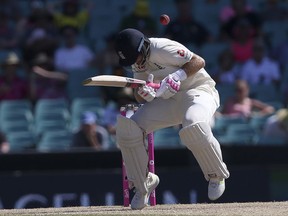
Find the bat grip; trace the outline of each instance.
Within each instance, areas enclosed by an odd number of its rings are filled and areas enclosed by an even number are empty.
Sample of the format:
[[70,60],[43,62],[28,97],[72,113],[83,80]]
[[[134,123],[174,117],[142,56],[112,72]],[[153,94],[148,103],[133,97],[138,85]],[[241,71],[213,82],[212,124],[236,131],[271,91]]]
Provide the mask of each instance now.
[[160,88],[160,84],[159,83],[147,82],[147,85],[155,89],[159,89]]

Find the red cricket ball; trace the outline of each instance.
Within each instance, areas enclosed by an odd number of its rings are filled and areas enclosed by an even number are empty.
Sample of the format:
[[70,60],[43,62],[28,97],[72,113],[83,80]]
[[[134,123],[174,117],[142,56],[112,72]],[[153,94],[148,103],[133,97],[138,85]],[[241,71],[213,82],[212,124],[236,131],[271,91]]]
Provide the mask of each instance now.
[[166,14],[162,14],[160,17],[160,23],[163,25],[168,25],[170,21],[170,17]]

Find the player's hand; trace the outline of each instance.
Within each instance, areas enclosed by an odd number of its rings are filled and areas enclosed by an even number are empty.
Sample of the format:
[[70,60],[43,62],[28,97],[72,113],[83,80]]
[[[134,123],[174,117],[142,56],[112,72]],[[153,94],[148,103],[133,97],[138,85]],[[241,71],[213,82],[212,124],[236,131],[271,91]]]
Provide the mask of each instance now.
[[167,99],[175,95],[180,89],[181,82],[180,81],[178,77],[174,76],[172,75],[174,74],[169,74],[168,76],[164,78],[161,82],[160,88],[158,89],[156,93],[156,97],[160,97],[164,99]]
[[151,102],[156,97],[156,93],[154,88],[150,86],[149,87],[149,83],[153,83],[153,78],[154,78],[153,74],[150,74],[148,78],[148,81],[147,85],[145,85],[139,88],[137,93],[145,100],[148,102]]

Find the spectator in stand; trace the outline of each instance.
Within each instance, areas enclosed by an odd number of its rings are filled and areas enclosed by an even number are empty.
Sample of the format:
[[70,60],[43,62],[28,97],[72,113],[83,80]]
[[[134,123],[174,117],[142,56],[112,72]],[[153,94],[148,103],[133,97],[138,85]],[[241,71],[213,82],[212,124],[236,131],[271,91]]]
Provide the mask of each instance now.
[[288,143],[288,109],[282,108],[284,109],[279,109],[276,113],[268,118],[264,126],[263,131],[263,135],[268,136],[277,137],[281,137],[287,141]]
[[261,115],[267,115],[271,114],[275,111],[273,107],[259,100],[253,99],[249,97],[249,84],[244,80],[237,80],[235,83],[235,94],[227,100],[225,102],[222,109],[221,114],[224,115],[233,117],[234,116],[238,117],[249,118],[256,114]]
[[109,138],[107,130],[103,127],[98,124],[97,123],[97,117],[93,112],[87,111],[82,114],[81,121],[81,125],[78,131],[74,133],[73,138],[72,144],[72,148],[79,149],[93,149],[97,151],[109,149]]
[[233,18],[239,14],[243,14],[248,13],[254,10],[252,8],[251,6],[247,4],[246,0],[230,0],[230,5],[224,6],[220,11],[220,20],[222,23],[226,23]]
[[146,35],[150,36],[158,33],[158,28],[156,22],[150,14],[149,1],[147,0],[136,0],[136,4],[134,9],[131,14],[130,14],[122,19],[120,24],[120,28],[121,30],[127,28],[133,28],[137,29],[142,32]]
[[283,85],[283,91],[282,89],[283,97],[283,105],[286,107],[288,107],[288,82],[286,81]]
[[84,69],[89,67],[94,64],[94,58],[95,58],[94,54],[89,47],[86,46],[81,44],[77,43],[77,36],[79,32],[77,28],[69,26],[66,26],[61,29],[61,34],[63,38],[64,42],[64,46],[58,47],[56,50],[55,55],[55,59],[54,59],[56,70],[65,72],[69,73],[69,70],[78,69]]
[[3,12],[0,11],[0,49],[10,49],[17,48],[18,42],[18,38],[16,37],[15,30],[11,25],[8,15]]
[[177,11],[177,17],[169,23],[165,32],[165,37],[166,37],[179,42],[183,44],[188,46],[192,44],[200,48],[203,44],[212,40],[212,37],[210,33],[205,27],[205,26],[200,23],[196,21],[191,10],[192,8],[192,1],[190,0],[174,0],[176,5]]
[[[123,91],[117,87],[103,87],[103,91],[102,92],[104,93],[103,96],[105,103],[106,104],[107,104],[112,101],[114,102],[117,101],[118,97],[119,97],[118,93]],[[131,74],[127,73],[124,68],[118,65],[112,68],[112,75],[128,77],[131,77]],[[118,61],[119,63],[119,58]],[[116,91],[116,95],[115,93]]]
[[6,135],[2,132],[0,132],[0,154],[4,154],[9,152],[10,150],[10,145],[6,138]]
[[106,45],[104,49],[99,52],[99,55],[96,56],[96,60],[95,60],[97,68],[100,70],[100,74],[106,74],[113,73],[113,69],[119,65],[119,59],[116,53],[114,48],[115,34],[113,33],[105,38],[106,40]]
[[233,54],[230,49],[226,49],[221,53],[220,54],[218,58],[218,66],[214,72],[213,72],[212,76],[216,83],[223,84],[234,84],[235,82],[239,77],[240,66],[237,64],[234,58]]
[[235,23],[233,34],[233,36],[230,41],[230,45],[234,58],[236,62],[242,64],[252,57],[253,53],[253,47],[255,42],[255,38],[253,36],[253,30],[248,20],[244,18],[242,19],[238,19],[238,23]]
[[36,103],[40,99],[48,99],[63,98],[67,98],[66,89],[66,85],[68,77],[67,73],[58,72],[54,71],[54,64],[52,59],[48,57],[45,53],[40,53],[33,62],[32,72],[30,78],[30,95],[32,102]]
[[10,48],[16,48],[19,44],[20,37],[21,37],[24,31],[24,27],[26,18],[23,15],[20,5],[17,0],[1,0],[0,15],[1,16],[0,21],[0,37],[3,41],[3,39],[8,40],[7,42],[2,44],[2,45],[7,46]]
[[113,98],[111,97],[107,104],[106,108],[103,115],[105,118],[103,119],[103,123],[104,127],[108,130],[111,140],[115,142],[116,136],[115,138],[116,133],[116,129],[117,117],[120,113],[120,110],[121,106],[125,106],[127,104],[137,104],[137,102],[136,102],[133,94],[133,90],[130,88],[122,88],[116,95],[114,90],[114,96]]
[[287,63],[288,55],[288,37],[287,39],[274,48],[270,53],[272,58],[280,64],[281,70],[286,70],[288,74],[288,67]]
[[86,27],[90,17],[91,10],[93,9],[93,5],[90,3],[93,1],[87,1],[87,5],[83,6],[80,2],[79,0],[65,0],[61,2],[55,2],[51,4],[48,6],[53,15],[56,25],[59,29],[60,29],[66,26],[69,26],[82,30]]
[[20,5],[19,5],[17,0],[1,0],[1,6],[0,11],[3,12],[9,16],[9,20],[10,20],[15,23],[18,21],[19,17],[21,17],[22,16],[21,9]]
[[247,60],[243,66],[241,70],[241,79],[243,79],[247,81],[250,85],[253,84],[279,84],[280,80],[281,80],[279,64],[268,57],[265,51],[265,44],[261,41],[256,41],[253,47],[253,55],[251,59]]
[[234,33],[235,29],[234,28],[239,21],[240,20],[244,19],[249,23],[252,28],[251,37],[257,37],[260,35],[261,31],[262,21],[258,13],[253,10],[248,4],[245,0],[230,0],[230,6],[226,7],[224,7],[220,13],[220,19],[222,20],[222,24],[220,28],[222,41],[223,40],[229,40],[235,36]]
[[44,5],[38,2],[32,1],[31,5],[32,9],[31,13],[29,14],[27,19],[25,28],[26,32],[22,39],[21,43],[23,54],[24,61],[28,63],[28,67],[31,66],[32,62],[39,53],[45,53],[49,56],[52,57],[59,43],[58,38],[58,34],[56,26],[54,25],[53,18],[52,14],[44,7]]
[[25,79],[20,77],[17,73],[17,70],[20,65],[20,60],[18,56],[13,52],[10,52],[7,57],[2,64],[2,73],[0,77],[0,100],[7,100],[24,99],[28,99],[28,83]]
[[286,8],[281,5],[279,0],[266,0],[264,4],[264,5],[263,9],[260,10],[260,14],[261,18],[264,22],[269,21],[283,21],[286,19],[288,19],[288,11],[286,6]]

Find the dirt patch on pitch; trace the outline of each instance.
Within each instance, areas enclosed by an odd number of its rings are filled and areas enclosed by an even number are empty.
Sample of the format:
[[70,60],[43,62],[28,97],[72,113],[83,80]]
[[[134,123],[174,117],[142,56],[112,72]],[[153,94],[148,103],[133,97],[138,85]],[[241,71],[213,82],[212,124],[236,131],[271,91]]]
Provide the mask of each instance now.
[[196,204],[174,205],[159,205],[152,207],[148,207],[142,210],[133,211],[129,208],[120,206],[110,206],[76,207],[54,208],[26,209],[0,210],[0,215],[14,215],[31,216],[35,215],[39,216],[41,215],[45,216],[58,215],[80,215],[84,216],[101,215],[112,215],[110,216],[123,215],[172,215],[209,216],[288,216],[288,202],[269,202],[261,203],[255,202],[257,203],[236,203],[214,204]]

